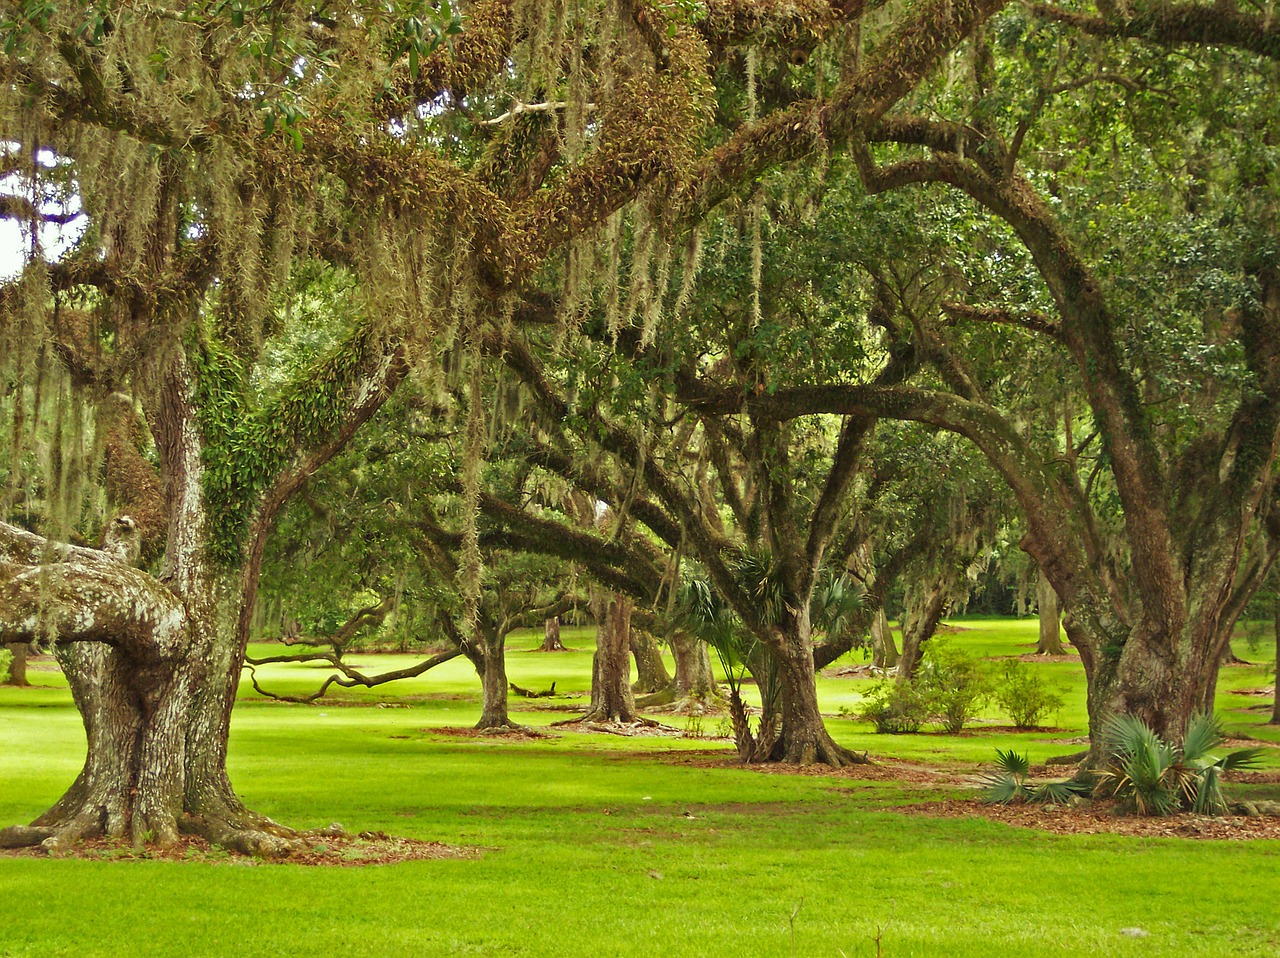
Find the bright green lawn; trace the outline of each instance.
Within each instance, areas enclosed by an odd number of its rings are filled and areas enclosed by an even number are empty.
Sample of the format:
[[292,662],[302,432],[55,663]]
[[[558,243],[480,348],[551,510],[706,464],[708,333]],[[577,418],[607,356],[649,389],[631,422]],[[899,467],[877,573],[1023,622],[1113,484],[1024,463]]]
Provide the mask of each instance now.
[[[538,742],[482,740],[431,733],[436,726],[469,724],[477,718],[476,679],[459,660],[411,684],[307,707],[283,706],[245,696],[235,718],[230,754],[233,778],[249,804],[283,821],[308,828],[338,821],[353,830],[376,829],[486,849],[478,858],[351,869],[267,865],[0,859],[0,892],[10,914],[0,925],[0,956],[186,955],[871,956],[879,925],[884,956],[991,956],[1037,954],[1247,956],[1280,954],[1280,841],[1241,843],[1049,835],[978,820],[935,820],[892,810],[922,797],[894,784],[677,764],[671,759],[714,745],[705,741],[569,734]],[[65,689],[0,690],[0,822],[28,821],[55,800],[79,768],[84,738]],[[1037,758],[1077,748],[1063,742],[1082,733],[1082,701],[1073,664],[1044,664],[1072,695],[1053,733],[880,737],[847,718],[829,721],[838,740],[876,755],[970,768],[988,759],[994,744],[1016,742]],[[527,687],[585,691],[590,654],[532,655],[512,641],[511,680]],[[1264,737],[1265,712],[1240,710],[1271,701],[1225,692],[1269,684],[1262,667],[1225,669],[1220,705],[1235,730]],[[1025,651],[1035,623],[969,622],[953,640],[992,656]],[[323,673],[290,667],[260,671],[275,687],[302,692]],[[856,700],[861,681],[822,679],[822,700],[829,711]],[[529,724],[546,724],[562,714],[521,712]],[[375,699],[407,708],[351,708]],[[797,906],[794,952],[787,920]]]

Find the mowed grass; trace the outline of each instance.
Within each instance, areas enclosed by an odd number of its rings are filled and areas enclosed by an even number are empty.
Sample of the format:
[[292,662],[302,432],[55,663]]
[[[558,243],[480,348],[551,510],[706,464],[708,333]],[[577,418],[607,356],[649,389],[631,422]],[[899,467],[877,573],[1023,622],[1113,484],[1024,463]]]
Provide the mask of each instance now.
[[[479,715],[477,682],[460,660],[417,681],[303,707],[270,703],[246,691],[235,715],[231,745],[232,778],[248,804],[290,824],[379,830],[479,849],[475,857],[358,868],[307,868],[278,864],[0,859],[0,887],[9,913],[0,927],[0,956],[190,955],[851,956],[883,956],[996,956],[1016,953],[1223,956],[1273,955],[1280,952],[1280,841],[1216,842],[1107,836],[1055,836],[986,821],[929,818],[901,809],[930,797],[906,784],[765,773],[722,763],[726,745],[708,740],[576,734],[531,741],[461,737],[438,728],[471,725]],[[55,673],[40,672],[45,688],[0,691],[0,822],[28,821],[55,800],[77,772],[84,751],[79,719]],[[1075,663],[1044,663],[1069,698],[1052,731],[879,737],[861,722],[833,715],[828,724],[839,741],[875,756],[973,770],[1010,743],[1038,758],[1073,750],[1083,730],[1083,688]],[[570,632],[574,653],[543,655],[515,651],[537,644],[532,635],[512,639],[511,680],[528,688],[586,693],[590,662],[587,636]],[[1226,669],[1218,703],[1233,731],[1264,738],[1267,698],[1238,693],[1270,684],[1262,665]],[[951,639],[986,657],[1018,654],[1034,639],[1034,623],[965,621]],[[318,670],[275,666],[259,670],[259,680],[279,691],[300,692],[318,686]],[[866,680],[821,679],[824,710],[855,704]],[[565,713],[520,711],[521,721],[545,726]],[[398,661],[371,656],[368,665],[383,669]],[[1267,652],[1240,648],[1241,656],[1262,661]]]

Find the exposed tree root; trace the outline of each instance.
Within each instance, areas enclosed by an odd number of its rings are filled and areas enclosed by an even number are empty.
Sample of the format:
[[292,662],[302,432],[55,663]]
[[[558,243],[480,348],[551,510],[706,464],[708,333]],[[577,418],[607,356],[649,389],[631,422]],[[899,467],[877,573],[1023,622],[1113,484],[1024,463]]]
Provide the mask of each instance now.
[[814,739],[802,739],[790,741],[779,741],[770,755],[770,760],[799,765],[823,765],[838,768],[854,765],[875,764],[869,757],[868,753],[858,753],[838,745],[824,734]]
[[[728,706],[723,698],[714,696],[700,697],[686,695],[678,698],[657,692],[654,696],[647,696],[643,699],[637,699],[637,706],[662,714],[694,716],[721,716],[728,713]],[[665,701],[653,702],[650,700],[664,696]]]
[[477,731],[492,735],[515,734],[532,735],[536,734],[532,728],[520,724],[506,716],[499,718],[482,717],[473,728]]
[[[271,823],[265,819],[259,819],[250,823],[222,818],[187,815],[182,818],[180,825],[183,832],[203,838],[213,844],[245,855],[276,859],[288,857],[306,847],[305,834]],[[269,827],[264,827],[264,823],[269,823]]]

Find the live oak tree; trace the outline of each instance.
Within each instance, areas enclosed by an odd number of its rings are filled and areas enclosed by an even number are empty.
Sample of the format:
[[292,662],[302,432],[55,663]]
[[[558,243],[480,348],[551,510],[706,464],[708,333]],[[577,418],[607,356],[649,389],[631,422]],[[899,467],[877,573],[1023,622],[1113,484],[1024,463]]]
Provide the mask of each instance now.
[[[67,171],[86,229],[71,251],[49,264],[35,241],[26,271],[3,289],[7,372],[23,383],[40,343],[51,339],[83,403],[100,406],[116,391],[131,397],[141,411],[154,459],[156,532],[135,521],[141,552],[158,552],[155,576],[129,565],[129,554],[70,547],[2,525],[0,640],[48,642],[58,649],[90,734],[85,770],[66,796],[31,828],[6,832],[5,841],[60,843],[100,832],[168,843],[186,826],[244,850],[288,850],[291,833],[242,807],[225,773],[228,726],[267,535],[281,508],[377,409],[414,364],[439,360],[440,342],[460,342],[478,354],[481,324],[507,329],[537,305],[538,270],[642,194],[667,223],[694,223],[766,169],[875,132],[882,118],[997,8],[999,0],[945,0],[877,15],[885,35],[872,54],[843,61],[836,84],[708,139],[715,56],[748,43],[801,58],[864,14],[861,2],[711,6],[705,11],[638,1],[576,6],[481,0],[462,7],[463,22],[444,22],[422,3],[391,9],[375,3],[23,5],[0,25],[0,131],[9,144],[4,171],[19,179],[0,212],[30,225],[70,215],[34,203],[50,156]],[[305,286],[298,268],[315,261],[353,276],[344,336],[281,380],[264,375],[263,351]],[[469,421],[464,490],[474,504],[483,422]],[[808,727],[787,751],[799,759],[829,749]],[[473,547],[464,562],[473,581],[481,564]]]
[[[1155,3],[1083,14],[1052,7],[1002,15],[968,50],[968,69],[951,84],[922,90],[914,111],[887,117],[850,143],[867,190],[885,195],[915,190],[924,217],[951,210],[961,225],[956,261],[965,271],[950,300],[916,323],[912,335],[938,379],[915,386],[833,383],[726,402],[783,420],[817,412],[877,415],[916,420],[966,436],[981,449],[1017,497],[1028,528],[1023,542],[1062,599],[1068,636],[1087,670],[1092,728],[1119,711],[1139,717],[1161,733],[1178,740],[1194,710],[1212,708],[1218,666],[1235,621],[1276,558],[1278,535],[1274,465],[1280,426],[1280,305],[1277,236],[1275,24],[1232,3],[1211,8]],[[1003,348],[1046,357],[1081,403],[1038,414],[995,358]]]
[[[281,506],[381,403],[407,371],[406,345],[431,344],[466,327],[480,286],[498,315],[502,296],[556,244],[625,202],[664,162],[631,162],[639,137],[650,146],[697,125],[665,121],[697,106],[694,65],[676,55],[636,63],[617,84],[619,112],[594,116],[600,148],[545,190],[537,157],[557,154],[554,134],[523,160],[505,156],[516,121],[490,142],[490,165],[447,154],[436,114],[418,108],[443,97],[461,102],[471,86],[505,82],[507,57],[546,48],[526,8],[493,2],[470,11],[470,33],[436,56],[379,5],[139,8],[72,4],[24,9],[6,23],[0,93],[9,167],[31,184],[39,181],[46,151],[70,166],[88,227],[76,249],[51,266],[35,255],[20,280],[5,287],[7,361],[25,362],[46,337],[58,342],[60,358],[93,399],[120,389],[137,397],[154,445],[163,515],[163,553],[157,577],[5,527],[0,636],[7,641],[38,639],[59,648],[91,738],[85,770],[65,798],[31,828],[7,833],[6,841],[56,844],[101,832],[172,842],[181,824],[248,851],[286,851],[288,832],[247,811],[233,793],[225,771],[227,729],[266,535]],[[255,365],[288,297],[294,265],[324,258],[359,277],[348,313],[355,327],[325,355],[282,384],[255,380]],[[622,117],[644,90],[675,101],[660,130]],[[36,222],[47,216],[19,189],[6,200],[5,214]],[[625,17],[615,22],[623,40],[644,33]],[[539,63],[549,84],[564,74],[559,63]]]

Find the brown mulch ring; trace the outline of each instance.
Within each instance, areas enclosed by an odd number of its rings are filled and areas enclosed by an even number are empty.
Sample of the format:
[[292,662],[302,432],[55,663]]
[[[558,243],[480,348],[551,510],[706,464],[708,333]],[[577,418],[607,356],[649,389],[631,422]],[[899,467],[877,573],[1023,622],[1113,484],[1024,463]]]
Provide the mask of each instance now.
[[1280,817],[1212,816],[1184,813],[1162,818],[1115,814],[1113,805],[1095,801],[1082,808],[1037,804],[993,805],[974,799],[952,799],[906,806],[898,810],[906,814],[943,818],[982,817],[1017,827],[1030,828],[1057,834],[1111,834],[1141,837],[1232,840],[1280,839]]
[[[425,734],[449,737],[484,739],[500,738],[504,741],[531,741],[558,738],[556,734],[528,727],[483,730],[467,727],[442,726],[438,727],[424,727],[418,731]],[[406,738],[409,736],[392,736]]]
[[873,781],[896,781],[918,786],[954,786],[971,783],[971,776],[959,771],[879,759],[867,764],[855,764],[837,768],[821,765],[802,765],[772,762],[746,765],[741,764],[734,752],[721,749],[691,750],[685,749],[666,752],[656,752],[650,757],[667,764],[701,768],[734,768],[767,774],[814,776]]
[[1280,784],[1280,770],[1263,770],[1259,771],[1230,771],[1227,782],[1256,785],[1263,784]]
[[[1046,654],[1042,654],[1035,652],[1028,652],[1017,656],[1018,659],[1025,662],[1044,663],[1080,662],[1080,657],[1076,654],[1060,654],[1056,655]],[[994,657],[997,659],[1005,657]]]
[[[168,848],[138,848],[126,842],[104,839],[86,840],[59,857],[72,857],[87,860],[131,861],[136,860],[182,861],[245,866],[280,864],[329,867],[353,867],[425,860],[472,858],[480,856],[481,849],[451,846],[436,842],[392,837],[380,832],[365,832],[354,836],[349,835],[308,838],[309,848],[280,859],[263,859],[232,853],[192,836],[183,836],[179,842]],[[47,853],[36,847],[0,851],[0,858],[43,858]]]

